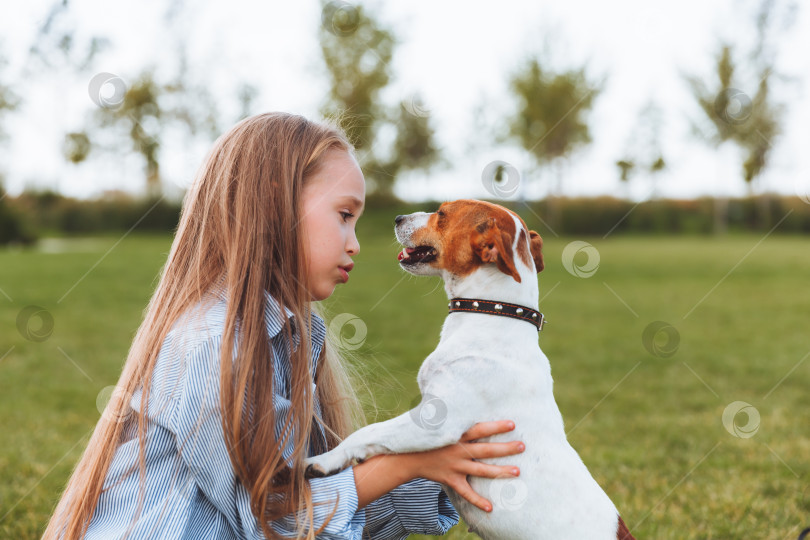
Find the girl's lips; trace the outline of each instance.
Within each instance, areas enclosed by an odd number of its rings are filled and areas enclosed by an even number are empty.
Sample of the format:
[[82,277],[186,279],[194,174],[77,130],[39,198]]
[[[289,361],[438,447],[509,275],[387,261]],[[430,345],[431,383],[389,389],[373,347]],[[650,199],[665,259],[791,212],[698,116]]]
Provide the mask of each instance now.
[[339,267],[343,281],[344,283],[348,282],[349,278],[349,274],[348,273],[343,267]]

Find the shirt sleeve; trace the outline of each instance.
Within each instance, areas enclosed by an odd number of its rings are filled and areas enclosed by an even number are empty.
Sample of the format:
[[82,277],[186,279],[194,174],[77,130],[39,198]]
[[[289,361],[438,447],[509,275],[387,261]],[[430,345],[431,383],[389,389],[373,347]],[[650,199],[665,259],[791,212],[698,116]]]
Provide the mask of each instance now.
[[418,478],[399,486],[366,506],[365,510],[366,518],[365,537],[375,540],[406,539],[410,534],[443,535],[459,522],[459,515],[451,503],[441,484],[422,478]]
[[[175,434],[180,457],[189,470],[190,477],[205,497],[225,518],[239,538],[264,539],[259,523],[250,510],[250,495],[235,475],[225,443],[222,431],[219,386],[219,360],[221,337],[215,336],[196,347],[185,358],[183,373],[179,375],[179,385],[173,396],[174,405],[168,428]],[[329,504],[313,504],[314,526],[319,528],[334,508],[336,512],[318,538],[329,540],[346,539],[361,540],[365,519],[364,512],[357,512],[358,500],[353,468],[349,468],[336,475],[310,480],[313,503],[325,502]],[[271,523],[271,527],[281,534],[293,535],[296,529],[295,515],[291,514]],[[282,422],[289,411],[289,401],[278,395],[274,395],[274,406],[277,422]]]

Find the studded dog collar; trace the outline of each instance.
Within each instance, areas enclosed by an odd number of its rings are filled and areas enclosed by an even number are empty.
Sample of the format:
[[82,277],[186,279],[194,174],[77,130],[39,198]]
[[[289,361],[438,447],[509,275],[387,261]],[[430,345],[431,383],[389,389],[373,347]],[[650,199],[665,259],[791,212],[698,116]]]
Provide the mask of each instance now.
[[537,327],[538,332],[542,330],[544,325],[548,322],[545,318],[543,314],[528,307],[509,303],[478,299],[454,298],[448,304],[449,312],[473,312],[504,316],[526,321]]

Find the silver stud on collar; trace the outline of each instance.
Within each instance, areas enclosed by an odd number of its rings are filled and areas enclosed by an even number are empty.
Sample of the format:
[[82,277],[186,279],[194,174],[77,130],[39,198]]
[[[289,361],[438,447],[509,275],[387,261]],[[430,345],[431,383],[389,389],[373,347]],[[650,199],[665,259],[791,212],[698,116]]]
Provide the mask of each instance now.
[[460,307],[460,302],[458,301],[454,304],[456,304],[456,307]]
[[516,314],[519,315],[521,315],[523,313],[523,309],[521,308],[517,308],[516,310]]
[[536,321],[537,317],[537,313],[532,313],[532,319],[535,319]]
[[478,308],[479,307],[479,303],[477,301],[473,302],[473,308]]
[[496,304],[494,307],[495,310],[498,311],[502,311],[503,307],[501,304]]

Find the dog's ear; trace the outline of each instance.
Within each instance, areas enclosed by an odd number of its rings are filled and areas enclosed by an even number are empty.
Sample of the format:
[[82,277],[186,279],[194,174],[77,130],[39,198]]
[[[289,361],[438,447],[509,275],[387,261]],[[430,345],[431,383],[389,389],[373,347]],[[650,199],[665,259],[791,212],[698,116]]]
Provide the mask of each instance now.
[[514,278],[517,282],[521,282],[520,276],[515,266],[512,247],[513,237],[499,228],[494,218],[491,218],[479,225],[472,231],[470,240],[472,249],[475,255],[485,263],[493,262],[504,273]]
[[532,230],[533,231],[529,231],[530,241],[530,250],[535,263],[536,269],[539,274],[544,268],[544,263],[542,251],[543,242],[541,236],[537,232]]

